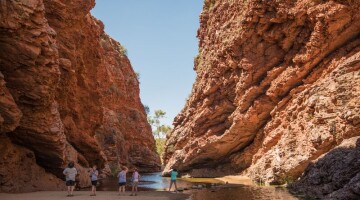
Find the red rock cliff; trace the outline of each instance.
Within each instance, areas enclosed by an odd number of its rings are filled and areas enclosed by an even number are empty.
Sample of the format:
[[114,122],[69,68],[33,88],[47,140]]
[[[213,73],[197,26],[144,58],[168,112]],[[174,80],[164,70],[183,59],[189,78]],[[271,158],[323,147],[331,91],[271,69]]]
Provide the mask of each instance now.
[[[69,160],[74,160],[80,173],[80,185],[84,186],[89,183],[86,168],[94,164],[100,166],[105,174],[115,170],[119,163],[131,166],[136,166],[142,171],[160,171],[160,161],[155,149],[155,145],[150,126],[147,122],[145,112],[139,97],[139,83],[122,46],[105,34],[103,24],[88,13],[95,4],[94,0],[31,0],[29,1],[2,1],[0,5],[0,98],[0,149],[7,149],[0,152],[0,160],[1,191],[27,191],[62,188],[62,184],[58,178],[62,178],[62,169]],[[28,167],[34,168],[34,174],[20,172]]]
[[199,54],[195,60],[195,69],[197,76],[191,95],[184,108],[174,121],[174,131],[168,136],[164,158],[167,164],[164,173],[174,168],[194,176],[216,176],[242,173],[256,180],[262,180],[272,183],[283,183],[289,179],[296,179],[312,161],[340,144],[343,140],[360,135],[360,46],[360,18],[359,9],[360,1],[310,1],[306,0],[290,1],[270,1],[260,0],[238,1],[226,0],[222,1],[206,0],[200,19],[200,27],[198,31],[199,45]]

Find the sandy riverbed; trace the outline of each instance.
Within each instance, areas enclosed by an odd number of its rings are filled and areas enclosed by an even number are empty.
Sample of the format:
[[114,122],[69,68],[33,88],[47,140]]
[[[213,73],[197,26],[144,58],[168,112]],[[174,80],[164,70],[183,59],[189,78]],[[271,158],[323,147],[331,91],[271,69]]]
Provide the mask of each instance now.
[[177,193],[164,192],[154,191],[142,191],[138,193],[138,196],[130,196],[130,192],[127,192],[119,196],[116,192],[111,192],[99,191],[95,197],[91,196],[89,191],[78,191],[74,192],[74,197],[66,197],[67,193],[63,191],[41,191],[43,192],[24,193],[18,194],[14,194],[0,193],[0,199],[3,200],[64,200],[68,199],[77,200],[89,200],[93,199],[106,200],[185,200],[189,198],[189,194]]
[[252,185],[255,185],[253,181],[248,177],[244,176],[239,176],[236,175],[232,176],[226,176],[218,178],[214,178],[221,181],[225,183],[234,184]]

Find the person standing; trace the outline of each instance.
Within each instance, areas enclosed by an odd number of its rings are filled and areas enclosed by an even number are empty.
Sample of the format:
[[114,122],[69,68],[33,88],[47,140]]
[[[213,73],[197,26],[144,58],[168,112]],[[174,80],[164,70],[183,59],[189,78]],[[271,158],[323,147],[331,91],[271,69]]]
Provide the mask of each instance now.
[[96,196],[96,189],[98,178],[98,173],[97,166],[95,165],[91,168],[90,173],[90,175],[92,187],[91,190],[92,194],[89,196]]
[[126,173],[128,172],[128,168],[126,166],[122,166],[122,170],[119,172],[117,178],[118,176],[119,184],[119,196],[121,192],[125,192],[126,180]]
[[176,169],[173,169],[171,172],[171,179],[170,183],[169,190],[170,191],[172,187],[172,184],[174,184],[175,188],[175,192],[177,192],[177,186],[176,182],[178,173]]
[[132,192],[130,196],[137,196],[138,188],[139,181],[141,176],[140,175],[137,169],[138,168],[134,168],[134,171],[132,177]]
[[68,193],[67,197],[73,196],[73,194],[75,183],[75,178],[77,174],[77,169],[76,171],[75,165],[73,161],[70,161],[67,167],[67,168],[64,169],[63,173],[66,177],[66,184]]

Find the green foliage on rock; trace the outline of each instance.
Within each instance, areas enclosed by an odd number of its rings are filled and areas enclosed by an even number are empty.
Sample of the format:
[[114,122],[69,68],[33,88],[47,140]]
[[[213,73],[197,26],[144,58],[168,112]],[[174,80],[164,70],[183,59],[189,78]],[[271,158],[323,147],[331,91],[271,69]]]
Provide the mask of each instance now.
[[165,138],[157,138],[155,139],[156,143],[156,149],[159,155],[161,155],[161,160],[162,158],[162,154],[163,154],[165,150],[165,146],[166,140]]
[[149,106],[145,105],[143,105],[144,107],[144,109],[147,115],[151,114],[150,113],[150,109]]
[[140,80],[140,73],[139,72],[135,72],[136,77],[139,82]]
[[110,174],[111,172],[110,176],[116,177],[118,173],[120,170],[119,166],[115,163],[111,163],[109,164],[110,170]]
[[215,4],[215,0],[205,0],[204,3],[204,10],[208,10],[212,8]]
[[121,54],[127,56],[128,55],[128,51],[127,50],[124,46],[120,45],[119,44],[119,49]]

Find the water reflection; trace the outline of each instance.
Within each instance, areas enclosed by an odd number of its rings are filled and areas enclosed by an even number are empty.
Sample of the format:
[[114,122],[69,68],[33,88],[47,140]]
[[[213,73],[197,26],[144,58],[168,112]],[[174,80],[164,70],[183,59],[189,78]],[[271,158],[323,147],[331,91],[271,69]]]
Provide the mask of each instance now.
[[296,200],[297,198],[289,194],[287,190],[283,188],[271,187],[247,186],[243,185],[239,185],[235,187],[231,187],[223,188],[223,187],[204,190],[197,190],[193,192],[192,200],[250,200]]
[[[147,174],[142,174],[139,184],[139,190],[145,191],[148,190],[159,191],[168,190],[168,189],[170,182],[170,178],[161,176],[161,173],[149,173]],[[118,190],[118,182],[117,178],[113,177],[112,177],[100,180],[100,184],[98,188],[99,191],[114,191]],[[186,180],[178,179],[177,184],[178,187],[187,188],[191,188],[191,186],[195,184],[190,182]],[[126,189],[127,190],[131,189],[130,176],[128,173],[128,177]]]
[[[243,200],[271,200],[275,199],[280,200],[293,200],[298,199],[291,195],[286,189],[279,187],[263,187],[247,185],[228,185],[221,181],[216,179],[207,179],[187,178],[182,179],[177,179],[178,187],[189,189],[193,195],[191,200]],[[170,178],[164,177],[161,176],[161,173],[151,173],[149,174],[142,174],[139,185],[139,190],[142,191],[160,191],[167,190],[169,186],[170,182]],[[117,178],[108,178],[100,181],[100,185],[98,188],[99,191],[117,191],[118,187]],[[127,191],[131,190],[130,180],[129,178],[126,188]],[[200,184],[202,189],[191,189],[194,188],[198,188]]]

